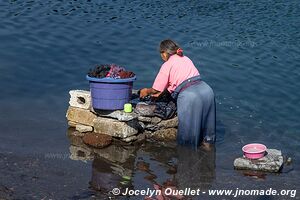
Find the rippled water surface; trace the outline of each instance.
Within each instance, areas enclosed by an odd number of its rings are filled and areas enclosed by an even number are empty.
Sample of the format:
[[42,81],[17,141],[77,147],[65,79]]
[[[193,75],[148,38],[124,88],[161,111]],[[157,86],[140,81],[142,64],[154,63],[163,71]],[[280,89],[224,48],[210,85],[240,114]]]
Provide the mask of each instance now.
[[[170,1],[151,1],[51,0],[2,0],[0,4],[0,89],[1,93],[0,104],[0,148],[1,166],[0,197],[32,199],[89,199],[101,194],[88,186],[94,173],[104,173],[103,177],[117,175],[112,171],[102,171],[105,167],[98,164],[104,163],[101,159],[85,162],[70,160],[69,155],[70,140],[66,137],[67,127],[65,115],[68,104],[70,89],[89,89],[85,76],[89,68],[98,63],[116,63],[136,72],[138,79],[134,88],[150,87],[162,63],[157,48],[162,39],[171,38],[177,41],[198,68],[204,80],[212,86],[217,98],[217,119],[218,139],[215,153],[204,158],[205,162],[200,162],[199,166],[186,174],[191,164],[202,159],[202,155],[197,154],[186,160],[185,149],[149,145],[135,150],[127,163],[132,163],[127,168],[131,170],[132,179],[131,183],[134,188],[150,187],[155,183],[162,184],[170,179],[180,179],[183,185],[189,186],[181,175],[189,177],[206,175],[204,179],[194,179],[195,186],[207,188],[257,188],[300,189],[299,179],[300,103],[300,65],[300,5],[298,0],[276,1],[267,0],[261,1]],[[293,158],[293,164],[282,173],[252,176],[234,170],[232,165],[234,158],[240,155],[242,145],[251,142],[261,142],[272,148],[282,149],[284,155]],[[168,169],[173,165],[177,165],[177,173],[173,176]],[[253,199],[265,199],[266,197],[253,197]],[[61,155],[52,158],[49,154]],[[111,162],[106,165],[111,170]]]

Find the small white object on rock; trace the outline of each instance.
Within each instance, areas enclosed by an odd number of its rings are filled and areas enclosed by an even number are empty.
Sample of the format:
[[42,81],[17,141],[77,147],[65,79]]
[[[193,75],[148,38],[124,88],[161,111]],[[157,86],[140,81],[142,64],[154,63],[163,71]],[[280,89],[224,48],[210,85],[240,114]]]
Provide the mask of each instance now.
[[92,132],[93,131],[93,127],[91,126],[84,125],[78,124],[76,124],[76,130],[82,133],[87,132]]
[[267,155],[262,158],[254,160],[253,160],[243,157],[236,158],[234,161],[234,167],[235,169],[248,170],[252,170],[270,172],[279,172],[281,169],[283,165],[283,158],[282,154],[280,150],[272,149],[267,149]]
[[91,96],[90,91],[80,90],[71,90],[70,92],[69,90],[70,98],[69,105],[73,107],[81,108],[84,109],[88,110],[91,109]]

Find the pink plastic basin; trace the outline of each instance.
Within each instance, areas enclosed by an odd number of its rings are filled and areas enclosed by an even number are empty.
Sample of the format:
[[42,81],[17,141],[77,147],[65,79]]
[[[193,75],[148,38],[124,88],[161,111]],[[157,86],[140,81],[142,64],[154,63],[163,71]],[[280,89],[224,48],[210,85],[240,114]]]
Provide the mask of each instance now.
[[261,158],[265,155],[266,149],[267,149],[265,145],[256,143],[251,143],[253,144],[248,144],[243,147],[242,149],[244,153],[244,155],[246,158],[253,159],[257,159]]

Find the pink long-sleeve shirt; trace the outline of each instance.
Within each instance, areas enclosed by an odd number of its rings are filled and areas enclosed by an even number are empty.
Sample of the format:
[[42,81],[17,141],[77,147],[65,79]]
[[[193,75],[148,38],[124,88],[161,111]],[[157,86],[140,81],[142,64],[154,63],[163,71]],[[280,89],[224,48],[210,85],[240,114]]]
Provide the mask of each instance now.
[[199,72],[190,59],[186,56],[181,57],[175,54],[170,57],[161,67],[159,73],[158,73],[154,82],[152,88],[158,91],[162,91],[167,88],[167,89],[171,94],[176,88],[176,87],[189,78],[199,75]]

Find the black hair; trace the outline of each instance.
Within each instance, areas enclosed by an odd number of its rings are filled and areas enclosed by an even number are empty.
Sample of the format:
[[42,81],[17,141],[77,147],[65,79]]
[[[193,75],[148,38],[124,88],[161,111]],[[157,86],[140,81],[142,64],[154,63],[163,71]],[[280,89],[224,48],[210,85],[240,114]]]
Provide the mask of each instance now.
[[[168,58],[172,55],[176,54],[180,56],[183,56],[183,53],[180,47],[177,43],[170,39],[167,39],[160,42],[160,49],[159,47],[160,53],[163,53],[164,52],[168,54]],[[181,51],[178,50],[180,49]]]

